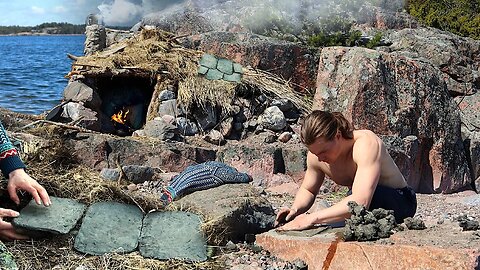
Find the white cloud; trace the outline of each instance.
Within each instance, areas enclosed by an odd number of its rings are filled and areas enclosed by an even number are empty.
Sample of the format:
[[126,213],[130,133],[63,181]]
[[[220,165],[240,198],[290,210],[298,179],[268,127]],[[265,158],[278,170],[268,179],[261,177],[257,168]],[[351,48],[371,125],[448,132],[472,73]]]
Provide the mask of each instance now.
[[67,10],[68,9],[63,6],[55,6],[53,10],[55,13],[65,13]]
[[143,10],[142,6],[130,2],[126,0],[114,0],[113,3],[109,4],[102,3],[102,4],[98,6],[100,13],[103,17],[105,24],[110,25],[121,25],[126,24],[138,19],[143,14]]
[[45,9],[40,7],[34,6],[32,6],[31,9],[34,14],[45,14]]

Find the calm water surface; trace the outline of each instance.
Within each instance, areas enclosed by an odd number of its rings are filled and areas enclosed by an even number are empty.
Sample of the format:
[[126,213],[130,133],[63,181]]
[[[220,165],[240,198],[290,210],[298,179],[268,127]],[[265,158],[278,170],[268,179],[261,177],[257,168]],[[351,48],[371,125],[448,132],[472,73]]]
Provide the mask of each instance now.
[[72,61],[66,57],[67,52],[80,57],[83,53],[83,44],[85,39],[85,35],[67,36],[0,36],[0,106],[17,112],[33,114],[38,114],[49,110],[61,100],[63,91],[69,80],[63,77],[70,71]]

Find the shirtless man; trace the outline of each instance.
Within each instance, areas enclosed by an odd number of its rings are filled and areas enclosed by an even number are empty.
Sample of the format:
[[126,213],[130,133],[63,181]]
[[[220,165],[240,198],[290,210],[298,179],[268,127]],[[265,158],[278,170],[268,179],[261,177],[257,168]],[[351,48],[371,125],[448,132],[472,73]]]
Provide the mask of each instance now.
[[[308,148],[306,173],[301,186],[296,195],[293,205],[288,209],[280,209],[275,222],[275,226],[283,225],[276,230],[301,230],[310,228],[318,224],[334,223],[344,220],[350,216],[347,204],[351,200],[370,209],[381,208],[393,210],[397,222],[401,223],[404,218],[413,216],[416,211],[416,197],[414,191],[410,188],[379,137],[370,130],[354,130],[349,122],[345,119],[341,113],[333,113],[317,110],[308,115],[305,119],[301,131],[301,140]],[[337,184],[349,187],[350,191],[345,198],[333,206],[310,214],[306,213],[313,203],[326,176],[330,177]]]

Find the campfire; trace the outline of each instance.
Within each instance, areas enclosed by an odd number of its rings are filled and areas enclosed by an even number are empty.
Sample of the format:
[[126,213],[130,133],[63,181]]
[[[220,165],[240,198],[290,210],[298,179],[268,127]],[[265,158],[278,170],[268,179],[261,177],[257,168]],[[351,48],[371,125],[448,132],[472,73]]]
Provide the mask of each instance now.
[[117,130],[117,134],[123,136],[127,135],[131,135],[131,133],[135,130],[131,127],[131,123],[129,123],[129,118],[128,120],[127,115],[129,115],[130,111],[129,109],[122,108],[121,110],[111,116],[111,119],[116,130]]
[[112,115],[111,118],[114,122],[119,123],[125,125],[126,125],[126,119],[127,115],[129,112],[129,110],[126,110],[124,113],[124,108],[117,113]]

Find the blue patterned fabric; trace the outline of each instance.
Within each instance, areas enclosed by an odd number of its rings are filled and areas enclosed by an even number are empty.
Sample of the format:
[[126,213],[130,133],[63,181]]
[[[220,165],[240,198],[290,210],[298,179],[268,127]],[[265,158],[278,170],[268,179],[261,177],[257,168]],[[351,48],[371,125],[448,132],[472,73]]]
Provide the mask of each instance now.
[[174,200],[175,198],[191,192],[197,191],[219,186],[223,184],[236,183],[247,183],[251,181],[251,179],[248,174],[239,172],[234,168],[221,162],[211,161],[203,163],[189,166],[181,173],[173,178],[169,186],[165,187],[162,192],[163,193],[161,198],[164,202],[168,203]]
[[1,122],[0,123],[0,169],[4,175],[7,179],[10,172],[19,168],[25,168],[24,164],[21,160],[16,149],[13,145],[8,137],[6,132]]

